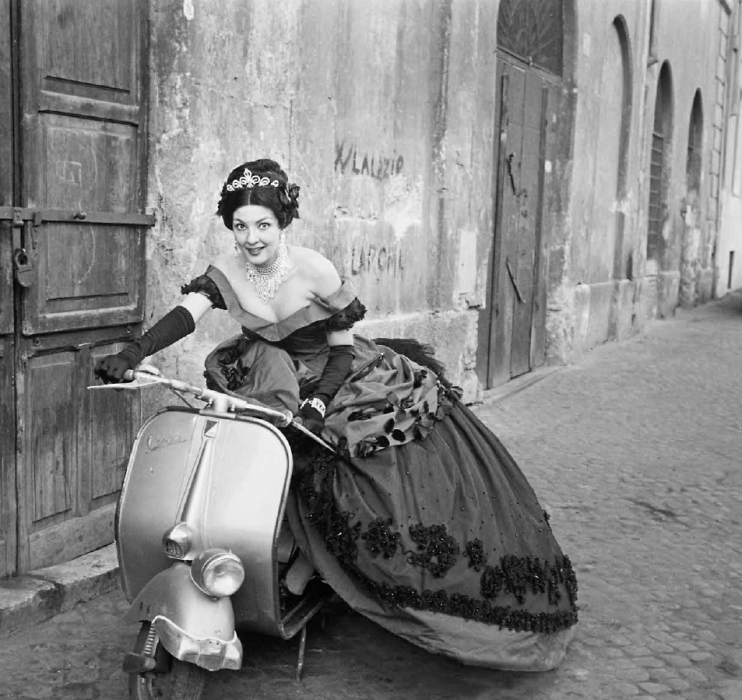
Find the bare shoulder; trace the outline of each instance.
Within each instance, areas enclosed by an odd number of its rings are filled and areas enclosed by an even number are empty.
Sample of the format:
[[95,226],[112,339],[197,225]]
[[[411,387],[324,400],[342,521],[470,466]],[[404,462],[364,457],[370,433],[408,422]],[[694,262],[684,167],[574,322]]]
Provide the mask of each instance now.
[[217,269],[229,279],[233,277],[238,268],[237,263],[237,258],[232,254],[224,254],[215,259],[210,264]]
[[312,249],[301,246],[291,246],[291,252],[294,264],[299,269],[300,273],[306,280],[309,287],[314,294],[321,297],[329,296],[338,290],[341,284],[340,276],[332,262],[322,254]]

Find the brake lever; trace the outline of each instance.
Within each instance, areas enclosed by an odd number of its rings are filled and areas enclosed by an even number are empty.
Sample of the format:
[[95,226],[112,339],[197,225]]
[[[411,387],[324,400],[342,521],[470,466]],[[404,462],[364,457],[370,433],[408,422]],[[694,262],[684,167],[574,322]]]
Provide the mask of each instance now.
[[135,390],[161,383],[156,379],[141,381],[140,377],[134,380],[125,382],[103,384],[91,385],[86,388],[90,390],[99,389]]
[[291,427],[296,429],[306,436],[310,438],[330,451],[337,454],[335,448],[320,437],[308,429],[301,423],[296,420],[292,420],[290,424]]
[[[116,389],[126,389],[130,390],[143,388],[163,382],[159,379],[162,375],[161,371],[153,365],[147,364],[141,364],[134,370],[128,370],[124,373],[124,377],[127,377],[127,381],[114,383],[92,385],[87,387],[87,389],[105,389],[109,388]],[[151,375],[151,379],[142,381],[143,378],[134,374],[141,372]]]

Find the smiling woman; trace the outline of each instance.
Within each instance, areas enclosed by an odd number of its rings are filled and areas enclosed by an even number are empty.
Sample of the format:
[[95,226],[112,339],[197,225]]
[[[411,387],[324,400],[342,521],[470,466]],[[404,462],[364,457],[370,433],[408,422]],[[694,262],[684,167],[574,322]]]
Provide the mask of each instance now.
[[184,300],[138,340],[98,364],[97,373],[105,381],[116,381],[147,356],[185,336],[211,308],[226,310],[242,327],[242,333],[221,343],[206,359],[206,385],[298,416],[308,428],[334,447],[334,453],[287,432],[293,450],[296,476],[287,510],[293,536],[323,578],[353,608],[394,633],[430,651],[454,657],[465,663],[520,670],[547,670],[561,663],[577,620],[576,581],[570,560],[560,550],[534,492],[506,449],[460,400],[460,390],[451,386],[429,350],[413,340],[370,340],[353,334],[353,327],[367,312],[347,280],[342,280],[332,262],[318,252],[286,242],[286,229],[298,214],[298,189],[274,160],[245,162],[230,173],[222,190],[217,212],[233,236],[235,251],[215,260],[202,275],[183,286]]
[[260,205],[245,205],[236,210],[233,219],[233,229],[235,240],[235,248],[237,255],[241,253],[245,258],[245,271],[247,279],[254,285],[261,301],[266,303],[275,296],[279,286],[286,281],[292,268],[282,229],[278,226],[278,220],[271,210]]

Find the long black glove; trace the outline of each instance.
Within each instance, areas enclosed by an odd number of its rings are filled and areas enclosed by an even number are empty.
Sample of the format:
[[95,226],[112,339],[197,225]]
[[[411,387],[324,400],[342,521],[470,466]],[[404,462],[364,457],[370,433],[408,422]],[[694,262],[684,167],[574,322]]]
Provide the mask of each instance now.
[[119,353],[105,357],[98,361],[94,369],[94,374],[105,383],[120,382],[127,370],[135,368],[143,359],[170,345],[191,333],[195,328],[195,322],[190,312],[182,306],[176,306],[137,340],[130,343]]
[[321,377],[314,388],[310,396],[303,401],[300,407],[299,414],[305,427],[318,435],[323,430],[325,413],[328,405],[350,373],[355,353],[353,345],[334,345],[329,347],[329,356]]

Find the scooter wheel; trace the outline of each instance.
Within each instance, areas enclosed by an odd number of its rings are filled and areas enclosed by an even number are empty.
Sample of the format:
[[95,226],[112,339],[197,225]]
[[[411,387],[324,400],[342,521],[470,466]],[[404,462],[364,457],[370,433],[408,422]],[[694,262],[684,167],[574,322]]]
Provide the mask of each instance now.
[[[159,645],[155,655],[158,660],[156,670],[139,674],[134,673],[129,676],[129,700],[200,700],[205,682],[205,671],[201,668],[174,658]],[[148,634],[150,626],[150,622],[143,622],[136,641],[135,649],[137,653],[142,653]]]

